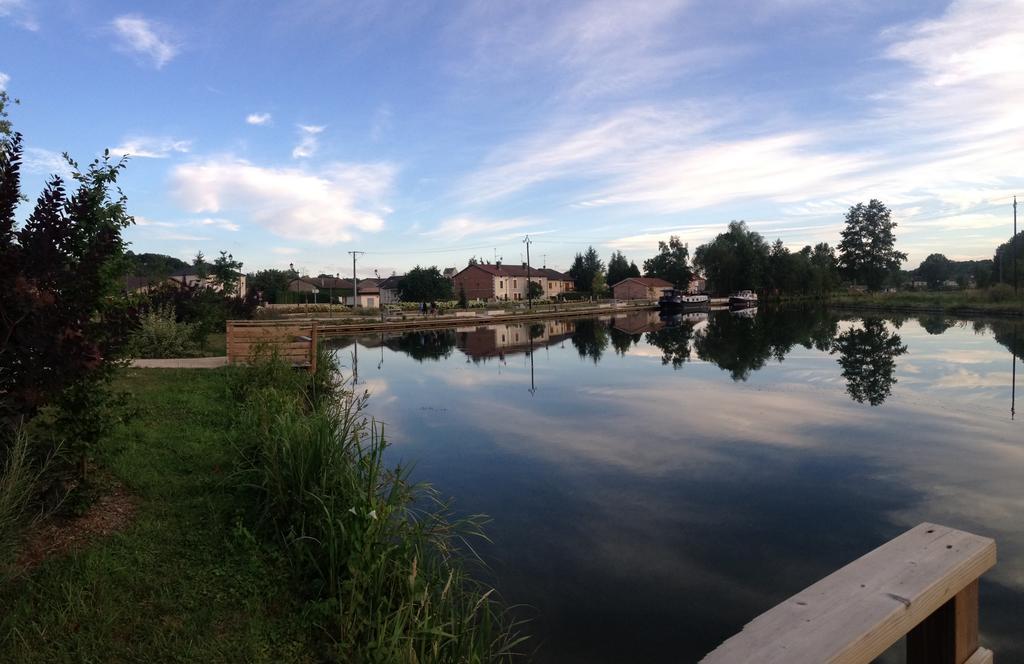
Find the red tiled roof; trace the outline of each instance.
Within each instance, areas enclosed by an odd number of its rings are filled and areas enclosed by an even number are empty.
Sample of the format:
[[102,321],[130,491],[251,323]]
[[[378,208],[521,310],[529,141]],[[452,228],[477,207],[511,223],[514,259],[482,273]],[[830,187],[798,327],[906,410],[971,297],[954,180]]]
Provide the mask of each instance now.
[[636,282],[646,287],[651,287],[672,288],[673,284],[661,278],[635,277],[630,277],[610,286],[613,288],[628,281]]

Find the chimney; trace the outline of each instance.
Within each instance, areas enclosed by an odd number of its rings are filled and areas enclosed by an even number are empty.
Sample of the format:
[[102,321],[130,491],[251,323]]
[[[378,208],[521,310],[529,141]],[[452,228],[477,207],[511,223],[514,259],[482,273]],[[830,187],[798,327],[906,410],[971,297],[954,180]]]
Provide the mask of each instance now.
[[497,260],[496,263],[496,268],[500,269],[502,264],[500,260]]

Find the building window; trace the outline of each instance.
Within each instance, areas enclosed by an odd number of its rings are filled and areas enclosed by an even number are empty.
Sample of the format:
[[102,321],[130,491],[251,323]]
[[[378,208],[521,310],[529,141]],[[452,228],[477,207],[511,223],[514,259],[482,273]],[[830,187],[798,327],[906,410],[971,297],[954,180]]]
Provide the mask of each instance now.
[[517,286],[517,280],[513,280],[513,288],[516,288]]
[[500,280],[499,283],[499,288],[504,288],[504,285],[503,280]]

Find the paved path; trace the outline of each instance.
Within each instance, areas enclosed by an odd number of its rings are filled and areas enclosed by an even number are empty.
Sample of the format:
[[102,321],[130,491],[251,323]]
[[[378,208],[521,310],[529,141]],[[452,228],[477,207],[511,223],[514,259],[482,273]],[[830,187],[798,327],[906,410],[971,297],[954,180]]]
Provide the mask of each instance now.
[[132,368],[186,368],[205,369],[221,367],[227,365],[227,356],[219,357],[186,358],[168,359],[136,359],[132,361]]

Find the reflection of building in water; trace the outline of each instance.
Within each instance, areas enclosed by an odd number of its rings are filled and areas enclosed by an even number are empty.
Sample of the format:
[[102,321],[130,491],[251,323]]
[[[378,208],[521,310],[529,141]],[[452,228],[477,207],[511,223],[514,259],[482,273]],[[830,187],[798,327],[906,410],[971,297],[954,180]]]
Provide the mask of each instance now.
[[628,334],[640,334],[657,330],[665,326],[665,321],[660,318],[658,311],[654,310],[642,311],[630,312],[623,315],[616,315],[611,321],[611,327]]
[[466,355],[475,360],[521,353],[527,353],[536,348],[548,346],[570,338],[574,329],[574,322],[570,320],[552,320],[529,323],[515,323],[466,328],[459,328],[456,333],[457,339],[456,344]]

